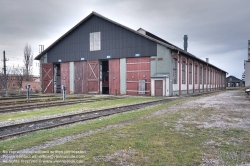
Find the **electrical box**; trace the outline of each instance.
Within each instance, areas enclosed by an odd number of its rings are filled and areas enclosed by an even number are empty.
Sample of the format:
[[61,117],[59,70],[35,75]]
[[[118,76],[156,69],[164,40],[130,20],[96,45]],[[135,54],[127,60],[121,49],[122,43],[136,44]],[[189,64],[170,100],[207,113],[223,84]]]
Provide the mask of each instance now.
[[62,85],[62,90],[66,91],[65,90],[68,88],[64,85]]
[[30,85],[28,85],[30,84],[26,85],[26,89],[30,89]]

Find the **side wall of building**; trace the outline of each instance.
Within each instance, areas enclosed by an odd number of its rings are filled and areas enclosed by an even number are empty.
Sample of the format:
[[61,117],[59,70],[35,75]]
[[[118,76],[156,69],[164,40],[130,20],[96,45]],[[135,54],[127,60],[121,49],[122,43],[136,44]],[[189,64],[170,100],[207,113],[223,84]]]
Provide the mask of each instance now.
[[[179,54],[174,52],[173,54],[172,52],[172,63],[174,63],[174,60],[177,60],[177,72],[176,77],[177,81],[175,84],[173,81],[172,86],[173,88],[172,95],[190,94],[193,93],[205,92],[215,90],[225,89],[226,77],[226,73],[212,66],[207,63],[201,62],[194,58],[190,57],[184,55],[179,53]],[[172,71],[171,75],[172,79],[170,80],[174,80],[173,72]],[[171,70],[173,71],[173,68]]]
[[248,86],[250,86],[250,61],[246,61],[245,64],[245,84],[246,88]]
[[28,81],[23,81],[22,84],[22,89],[26,90],[24,89],[26,89],[26,85],[30,85],[30,89],[33,91],[40,91],[40,82]]
[[[151,77],[155,75],[162,74],[166,75],[167,74],[169,75],[169,79],[167,80],[171,80],[172,79],[171,75],[172,71],[172,63],[171,54],[171,50],[166,47],[159,44],[157,44],[157,56],[151,56],[150,60],[151,60],[150,66],[151,70]],[[164,86],[163,84],[164,89],[163,87],[164,94],[168,94],[165,91],[166,88],[169,92],[168,93],[171,94],[172,92],[172,85],[170,86],[171,83],[168,82],[167,84],[165,81],[167,79],[163,78],[165,79],[162,78]],[[151,86],[151,90],[155,88],[153,83]],[[166,87],[167,86],[169,87]]]

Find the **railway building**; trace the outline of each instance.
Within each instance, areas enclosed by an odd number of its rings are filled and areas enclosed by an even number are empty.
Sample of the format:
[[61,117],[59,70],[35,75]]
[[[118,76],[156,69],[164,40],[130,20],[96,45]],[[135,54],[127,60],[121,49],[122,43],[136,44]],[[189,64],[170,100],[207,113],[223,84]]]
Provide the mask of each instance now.
[[240,87],[244,86],[244,85],[243,81],[239,79],[234,76],[231,75],[226,78],[227,85],[226,83],[227,87]]
[[250,40],[248,40],[248,59],[244,61],[245,76],[245,87],[250,87]]
[[[95,12],[93,12],[85,18],[38,55],[34,60],[40,60],[40,64],[41,85],[43,93],[53,93],[60,92],[61,85],[67,86],[66,93],[87,94],[107,94],[116,95],[120,94],[154,96],[169,96],[225,89],[226,72],[208,62],[208,59],[205,61],[187,52],[187,41],[185,45],[185,50],[181,49],[159,37],[141,28],[136,31],[109,19]],[[187,40],[186,34],[183,39]]]

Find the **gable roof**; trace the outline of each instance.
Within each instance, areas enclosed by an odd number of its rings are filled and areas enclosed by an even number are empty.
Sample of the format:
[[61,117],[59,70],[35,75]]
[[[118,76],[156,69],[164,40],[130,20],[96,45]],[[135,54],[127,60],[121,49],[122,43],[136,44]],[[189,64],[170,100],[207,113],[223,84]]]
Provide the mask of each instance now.
[[[58,39],[42,52],[34,58],[36,59],[34,60],[39,60],[41,56],[45,54],[48,50],[61,40],[69,34],[79,26],[89,19],[92,16],[96,16],[101,18],[112,23],[117,25],[130,31],[144,37],[154,41],[157,42],[157,40],[142,34],[134,30],[123,25],[118,23],[103,16],[93,11],[93,12],[86,17],[72,28],[63,35]],[[169,48],[170,48],[174,49],[175,48],[170,45],[165,45]]]
[[[237,82],[242,82],[242,80],[237,78],[237,77],[231,75],[227,77],[226,78],[227,82]],[[230,81],[230,78],[232,78],[232,80]]]
[[[146,31],[146,32],[150,34],[149,36],[145,34],[145,35],[141,33],[123,25],[112,20],[97,13],[93,11],[92,13],[91,13],[81,21],[68,31],[58,39],[42,52],[35,57],[34,59],[36,60],[40,60],[41,56],[43,55],[51,48],[55,45],[61,40],[69,34],[79,26],[89,19],[90,17],[95,16],[99,17],[114,24],[126,29],[132,32],[144,37],[148,39],[164,46],[170,49],[175,50],[177,51],[175,52],[180,52],[184,54],[194,58],[199,61],[210,65],[226,73],[227,73],[226,71],[222,70],[219,68],[201,59],[200,59],[192,54],[187,52],[180,48],[166,41],[151,33]],[[139,30],[142,29],[141,27]]]

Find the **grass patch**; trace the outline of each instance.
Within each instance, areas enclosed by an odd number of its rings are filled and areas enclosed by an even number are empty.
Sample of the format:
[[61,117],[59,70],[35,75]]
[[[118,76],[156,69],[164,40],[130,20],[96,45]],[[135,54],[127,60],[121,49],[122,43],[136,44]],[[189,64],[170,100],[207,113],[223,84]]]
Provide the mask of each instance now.
[[197,165],[201,163],[202,155],[200,145],[203,139],[200,137],[194,139],[183,135],[171,129],[171,126],[164,125],[165,120],[171,124],[178,118],[182,116],[178,114],[167,113],[167,116],[153,117],[139,120],[131,124],[117,128],[104,131],[88,136],[57,146],[45,149],[49,151],[64,151],[71,150],[84,152],[84,157],[80,158],[84,161],[84,165],[118,165],[122,163],[141,165]]
[[[246,130],[236,129],[227,129],[215,127],[209,128],[203,128],[199,127],[202,122],[213,116],[216,111],[212,108],[203,108],[197,105],[197,107],[172,111],[156,116],[146,116],[148,118],[138,119],[132,123],[119,127],[106,130],[68,142],[62,145],[55,146],[42,150],[55,152],[56,151],[62,152],[69,151],[81,151],[81,155],[77,155],[82,163],[78,164],[63,163],[41,164],[39,165],[158,165],[200,165],[204,156],[208,159],[217,159],[224,162],[224,165],[235,165],[244,162],[249,163],[250,145],[250,139],[249,141],[250,132]],[[20,137],[12,140],[8,140],[0,142],[0,147],[6,145],[2,150],[17,150],[26,147],[30,147],[34,145],[40,144],[46,141],[66,136],[100,128],[108,125],[115,124],[144,116],[172,105],[182,103],[190,100],[194,100],[198,98],[187,99],[176,101],[151,107],[144,109],[108,117],[101,120],[96,120],[85,123],[79,124],[66,128],[58,128],[54,130],[47,130]],[[29,165],[27,163],[18,165]],[[209,163],[211,166],[215,163]]]
[[100,108],[113,106],[117,106],[135,103],[154,100],[157,98],[147,97],[149,98],[141,97],[130,97],[128,98],[113,100],[107,100],[87,103],[68,105],[64,106],[60,106],[49,108],[41,109],[37,110],[33,110],[22,112],[18,112],[3,114],[1,114],[0,118],[0,122],[11,121],[21,119],[31,118],[40,116],[53,115],[60,113],[64,113],[79,110],[87,110],[95,108],[95,109]]
[[62,127],[51,130],[44,130],[22,136],[8,140],[1,141],[0,144],[0,152],[1,154],[3,150],[7,151],[12,150],[18,150],[38,145],[48,141],[75,134],[77,134],[109,125],[115,124],[120,122],[129,120],[143,116],[149,114],[153,112],[178,103],[184,102],[186,100],[177,100],[179,101],[175,101],[164,104],[159,105],[140,110],[138,110],[121,114],[114,115],[104,118],[100,120],[95,120],[84,123],[73,125],[69,127]]

